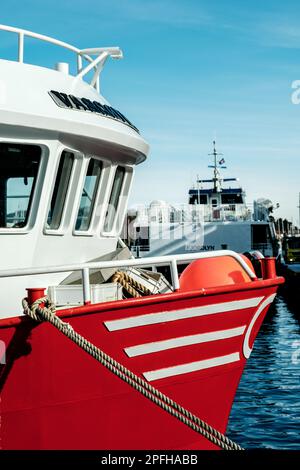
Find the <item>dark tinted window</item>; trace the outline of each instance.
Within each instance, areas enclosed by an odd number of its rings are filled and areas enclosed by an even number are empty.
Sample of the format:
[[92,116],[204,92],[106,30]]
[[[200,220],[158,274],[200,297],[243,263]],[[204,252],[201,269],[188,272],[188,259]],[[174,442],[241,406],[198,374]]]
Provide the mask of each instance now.
[[24,227],[27,223],[39,166],[41,158],[41,148],[33,145],[24,145],[0,143],[0,227],[5,228],[19,228]]
[[242,195],[240,194],[222,194],[221,197],[222,204],[239,204],[243,203]]
[[50,207],[47,220],[48,228],[53,229],[58,229],[60,226],[64,207],[73,165],[74,161],[74,154],[68,151],[64,151],[61,156],[59,165],[56,177],[54,188],[51,200]]
[[252,225],[252,240],[253,244],[256,244],[267,243],[268,239],[268,225],[260,225],[256,224],[258,225]]
[[104,226],[104,231],[109,232],[112,230],[119,202],[119,199],[122,188],[123,183],[125,174],[125,170],[122,166],[118,166],[116,171],[113,185],[106,214]]
[[98,187],[102,169],[102,162],[98,160],[91,158],[88,166],[87,173],[85,179],[84,186],[80,202],[80,205],[77,217],[75,229],[83,231],[88,230],[90,224],[96,197]]
[[199,194],[194,194],[192,195],[191,195],[189,200],[189,204],[207,204],[207,195]]
[[295,238],[297,239],[289,239],[287,240],[288,246],[291,249],[300,249],[300,238]]

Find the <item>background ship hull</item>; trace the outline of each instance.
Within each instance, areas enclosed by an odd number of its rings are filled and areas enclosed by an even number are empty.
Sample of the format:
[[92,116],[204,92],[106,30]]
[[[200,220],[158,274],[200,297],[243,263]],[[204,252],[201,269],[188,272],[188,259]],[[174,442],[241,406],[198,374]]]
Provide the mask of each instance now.
[[[72,309],[60,313],[77,331],[134,372],[150,381],[153,385],[219,430],[225,432],[232,403],[246,360],[245,355],[252,345],[269,305],[274,297],[277,285],[282,282],[278,279],[257,281],[246,284],[190,293],[176,293]],[[36,324],[25,318],[4,320],[0,325],[0,338],[7,345],[6,360],[1,372],[1,443],[3,449],[212,449],[216,447],[142,396],[107,370],[48,324]]]
[[[150,238],[140,241],[137,234],[135,241],[131,243],[131,251],[141,257],[189,253],[204,251],[213,251],[221,249],[229,249],[241,253],[253,250],[259,250],[266,256],[272,256],[277,255],[277,245],[271,223],[261,223],[248,220],[250,221],[229,221],[205,222],[201,228],[195,229],[192,224],[188,224],[182,225],[178,224],[171,227],[170,224],[150,226],[149,232]],[[254,238],[253,231],[261,227],[265,227],[266,237],[263,243],[257,243]],[[142,233],[147,233],[146,229],[142,229]]]

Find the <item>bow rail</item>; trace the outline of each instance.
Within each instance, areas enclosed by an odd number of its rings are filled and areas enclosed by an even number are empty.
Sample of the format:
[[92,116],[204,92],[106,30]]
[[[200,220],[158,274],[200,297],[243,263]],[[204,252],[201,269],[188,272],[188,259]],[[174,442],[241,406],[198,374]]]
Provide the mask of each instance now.
[[249,267],[242,257],[236,252],[229,250],[217,250],[219,251],[183,254],[134,259],[91,262],[78,264],[42,267],[0,270],[0,278],[25,276],[81,271],[82,275],[82,284],[84,303],[90,303],[90,280],[89,278],[90,270],[108,268],[123,268],[133,266],[147,267],[164,266],[170,266],[172,281],[174,290],[178,290],[180,286],[178,270],[178,264],[183,264],[198,259],[211,258],[215,257],[228,256],[235,259],[243,268],[252,280],[257,279],[256,275]]

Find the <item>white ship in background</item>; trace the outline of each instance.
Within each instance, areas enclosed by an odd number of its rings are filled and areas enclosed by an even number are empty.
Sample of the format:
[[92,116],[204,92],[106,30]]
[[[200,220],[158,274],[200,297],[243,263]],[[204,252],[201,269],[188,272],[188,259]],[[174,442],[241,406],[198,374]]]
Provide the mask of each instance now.
[[273,256],[277,250],[276,234],[272,216],[273,204],[269,199],[258,199],[251,205],[247,204],[245,192],[236,178],[222,178],[220,170],[226,168],[224,158],[216,150],[216,144],[214,140],[213,145],[213,165],[208,166],[213,169],[213,179],[197,179],[197,184],[188,191],[188,204],[173,205],[163,201],[155,200],[148,206],[138,207],[128,211],[126,225],[124,229],[124,237],[136,257],[173,254],[201,251],[210,251],[222,249],[230,249],[241,253],[259,249],[265,256]]

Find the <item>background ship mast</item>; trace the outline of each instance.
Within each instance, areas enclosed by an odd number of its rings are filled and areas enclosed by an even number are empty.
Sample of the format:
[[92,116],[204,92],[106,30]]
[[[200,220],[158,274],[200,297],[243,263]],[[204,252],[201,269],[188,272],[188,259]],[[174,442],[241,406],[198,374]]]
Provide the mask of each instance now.
[[[235,178],[227,178],[223,179],[220,174],[219,169],[225,169],[228,167],[224,166],[225,161],[222,153],[218,153],[216,150],[216,142],[214,139],[213,144],[213,152],[209,155],[214,157],[213,164],[214,165],[208,165],[209,168],[213,168],[214,170],[212,179],[203,179],[196,181],[199,183],[213,183],[213,192],[218,193],[222,191],[222,182],[237,181],[237,179]],[[220,156],[222,158],[219,160]]]
[[214,157],[214,164],[207,167],[215,169],[214,170],[214,174],[213,179],[212,179],[214,192],[221,192],[222,190],[222,179],[220,175],[219,168],[221,168],[225,169],[227,167],[223,166],[222,166],[225,162],[224,158],[219,159],[218,161],[217,157],[222,157],[223,155],[222,153],[218,153],[216,150],[216,142],[214,139],[213,144],[213,153],[209,154],[209,155]]

